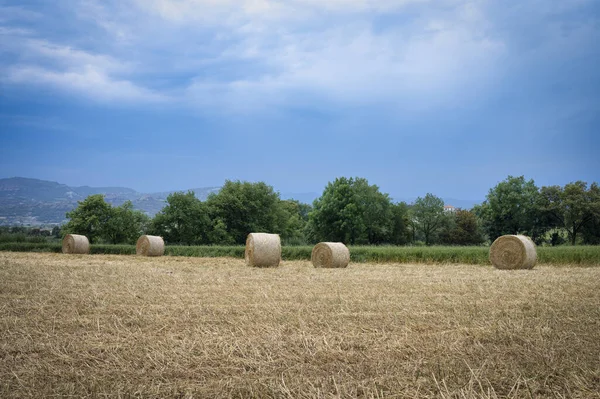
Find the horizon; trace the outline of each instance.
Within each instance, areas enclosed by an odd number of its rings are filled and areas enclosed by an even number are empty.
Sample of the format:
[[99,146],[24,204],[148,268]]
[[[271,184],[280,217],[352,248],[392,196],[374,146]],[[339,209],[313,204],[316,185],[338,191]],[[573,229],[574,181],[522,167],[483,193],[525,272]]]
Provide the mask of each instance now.
[[[131,187],[109,185],[107,186],[88,186],[90,185],[77,186],[58,181],[44,180],[31,177],[19,176],[13,176],[9,177],[0,177],[0,181],[8,179],[23,179],[32,180],[55,183],[68,186],[70,188],[114,188],[132,190],[139,194],[148,194],[146,195],[193,191],[196,189],[204,190],[209,189],[222,188],[222,185],[205,187],[194,187],[172,190],[166,190],[151,192],[143,192]],[[321,191],[309,192],[283,192],[267,182],[263,182],[273,188],[280,196],[282,200],[292,199],[304,203],[312,205],[313,201],[322,195],[325,187]],[[476,204],[482,203],[485,199],[457,198],[437,196],[444,200],[446,206],[449,205],[459,208],[465,209],[464,207],[451,203],[453,201],[460,204],[467,205],[469,208]],[[418,197],[395,197],[391,194],[384,191],[379,188],[381,193],[388,194],[391,200],[397,203],[404,202],[411,206]],[[419,197],[423,197],[427,194],[425,194]],[[308,198],[314,198],[309,201]]]
[[592,0],[569,1],[558,4],[528,0],[510,6],[499,0],[482,1],[356,0],[316,3],[311,0],[276,2],[184,0],[125,1],[69,0],[53,6],[37,0],[14,6],[0,0],[0,89],[0,175],[34,178],[73,186],[127,187],[143,194],[221,186],[225,180],[263,181],[281,193],[320,193],[336,177],[363,177],[393,198],[418,198],[430,193],[442,198],[483,201],[489,190],[510,175],[533,179],[537,186],[563,185],[576,181],[600,182],[599,119],[600,59],[600,5]]

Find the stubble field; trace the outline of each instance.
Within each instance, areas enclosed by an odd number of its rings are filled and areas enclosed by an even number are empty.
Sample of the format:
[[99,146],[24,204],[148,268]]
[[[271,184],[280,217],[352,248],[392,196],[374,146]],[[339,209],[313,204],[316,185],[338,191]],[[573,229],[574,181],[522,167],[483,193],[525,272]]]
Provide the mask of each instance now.
[[547,398],[600,398],[600,267],[539,266],[529,271],[498,271],[488,266],[462,265],[354,264],[342,270],[315,269],[307,261],[284,261],[278,269],[252,269],[239,259],[166,257],[152,259],[117,255],[72,256],[67,255],[0,252],[0,397],[185,397],[332,398],[336,397]]

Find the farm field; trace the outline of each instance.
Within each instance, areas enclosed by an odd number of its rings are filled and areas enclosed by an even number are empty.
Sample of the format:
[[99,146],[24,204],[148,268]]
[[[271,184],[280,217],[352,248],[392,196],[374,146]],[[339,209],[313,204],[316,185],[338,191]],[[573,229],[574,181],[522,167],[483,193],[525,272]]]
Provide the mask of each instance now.
[[66,256],[61,254],[0,252],[0,397],[201,397],[316,398],[350,397],[497,398],[600,398],[600,267],[538,266],[534,270],[500,271],[488,266],[457,264],[435,265],[388,263],[351,263],[348,269],[316,269],[307,261],[283,261],[278,269],[247,268],[240,258],[144,257],[121,255]]
[[[451,263],[481,265],[491,265],[489,258],[489,246],[432,246],[428,247],[418,246],[350,246],[351,261],[356,262],[387,263],[391,262],[402,263],[445,264]],[[537,247],[538,264],[568,265],[584,265],[589,266],[600,265],[600,246],[559,246],[555,247]],[[231,257],[243,259],[245,246],[171,246],[167,245],[165,249],[165,255],[172,256],[205,257]],[[62,244],[58,242],[43,242],[39,243],[23,242],[0,242],[0,251],[33,252],[47,252],[62,253]],[[91,254],[135,255],[136,251],[134,245],[91,244]],[[284,246],[282,248],[282,259],[287,260],[310,260],[313,246]]]

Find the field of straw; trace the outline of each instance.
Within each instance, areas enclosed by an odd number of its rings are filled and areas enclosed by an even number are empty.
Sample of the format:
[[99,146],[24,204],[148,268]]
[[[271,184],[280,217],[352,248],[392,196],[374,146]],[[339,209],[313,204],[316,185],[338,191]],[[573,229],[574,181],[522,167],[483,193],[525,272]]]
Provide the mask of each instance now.
[[307,261],[283,261],[278,269],[246,268],[243,259],[166,257],[154,258],[112,255],[67,255],[0,252],[0,397],[181,397],[334,398],[338,397],[393,398],[600,398],[600,267],[537,266],[534,270],[500,271],[488,266],[466,265],[352,264],[346,269],[316,269]]

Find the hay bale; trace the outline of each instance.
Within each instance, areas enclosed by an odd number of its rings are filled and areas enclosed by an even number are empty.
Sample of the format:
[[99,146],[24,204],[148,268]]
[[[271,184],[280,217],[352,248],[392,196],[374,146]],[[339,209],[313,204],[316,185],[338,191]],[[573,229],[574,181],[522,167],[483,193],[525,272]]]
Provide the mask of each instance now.
[[279,234],[255,233],[251,233],[247,236],[245,252],[245,257],[246,265],[257,267],[278,267],[281,259],[281,244]]
[[311,260],[315,268],[343,268],[347,267],[350,261],[350,253],[348,248],[343,243],[333,242],[321,242],[314,246],[311,255]]
[[537,257],[536,246],[529,237],[521,235],[505,235],[496,239],[490,248],[490,260],[493,266],[499,269],[532,269],[537,261]]
[[160,256],[164,255],[165,246],[163,238],[159,236],[143,235],[137,240],[136,246],[136,254],[143,256]]
[[86,236],[73,234],[67,234],[64,238],[62,244],[62,252],[65,254],[88,254],[90,251],[90,246],[88,238]]

